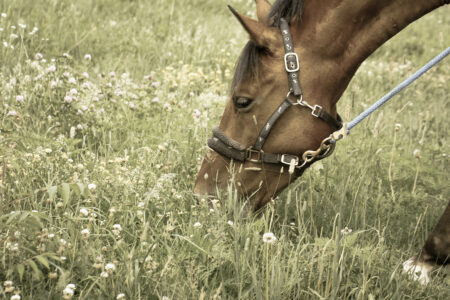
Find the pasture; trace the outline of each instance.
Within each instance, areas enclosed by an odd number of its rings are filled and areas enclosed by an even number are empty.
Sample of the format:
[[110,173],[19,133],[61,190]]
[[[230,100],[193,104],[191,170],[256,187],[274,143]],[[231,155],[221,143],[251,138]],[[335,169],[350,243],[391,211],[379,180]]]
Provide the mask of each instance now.
[[[349,137],[340,142],[332,156],[317,163],[266,208],[262,217],[254,220],[242,220],[232,186],[211,208],[206,201],[197,201],[192,194],[193,182],[206,149],[206,140],[220,119],[227,96],[235,62],[247,39],[246,33],[226,8],[226,3],[249,16],[255,16],[254,0],[161,0],[143,1],[107,0],[89,1],[24,0],[0,2],[0,299],[409,299],[448,299],[450,278],[446,269],[435,270],[430,285],[423,286],[402,274],[402,262],[417,253],[448,202],[450,158],[449,133],[450,58],[444,60],[354,130]],[[351,119],[441,51],[450,45],[450,6],[434,11],[411,25],[378,50],[362,64],[339,103],[339,111],[345,120]],[[263,233],[274,232],[276,243],[263,243]]]

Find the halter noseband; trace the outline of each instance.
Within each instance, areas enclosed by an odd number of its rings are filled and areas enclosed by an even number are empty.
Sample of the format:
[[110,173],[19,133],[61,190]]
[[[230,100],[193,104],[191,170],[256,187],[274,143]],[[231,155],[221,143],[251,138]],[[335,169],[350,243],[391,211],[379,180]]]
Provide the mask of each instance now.
[[[295,173],[296,176],[300,176],[309,165],[316,161],[324,158],[330,155],[334,151],[335,144],[333,138],[325,138],[317,150],[305,151],[301,157],[290,154],[279,154],[267,153],[262,150],[264,144],[271,130],[277,121],[289,107],[298,105],[307,108],[311,110],[311,115],[324,121],[335,131],[342,127],[342,122],[340,116],[336,119],[328,113],[319,105],[311,105],[307,102],[303,100],[302,92],[299,81],[299,70],[300,68],[298,56],[294,51],[292,39],[287,21],[283,17],[280,21],[280,29],[282,36],[285,50],[284,61],[285,67],[288,77],[290,89],[285,99],[272,114],[260,132],[253,146],[246,147],[230,138],[217,127],[213,128],[213,137],[208,140],[208,146],[215,151],[225,157],[242,162],[264,163],[288,165],[290,174]],[[296,101],[290,99],[295,97]]]

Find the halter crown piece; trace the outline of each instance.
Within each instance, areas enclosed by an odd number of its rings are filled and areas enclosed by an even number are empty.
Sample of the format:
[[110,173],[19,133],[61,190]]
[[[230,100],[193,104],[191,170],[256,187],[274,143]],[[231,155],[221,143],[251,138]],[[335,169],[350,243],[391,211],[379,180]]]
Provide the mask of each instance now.
[[[285,69],[287,73],[290,89],[285,99],[273,113],[261,130],[253,146],[247,147],[235,141],[229,137],[217,127],[213,128],[213,137],[208,140],[208,146],[215,151],[225,157],[242,162],[248,161],[254,163],[265,164],[263,163],[288,165],[290,174],[295,173],[296,176],[301,176],[305,169],[314,162],[328,156],[333,152],[335,145],[334,141],[331,137],[323,140],[319,148],[316,150],[305,151],[301,157],[290,154],[279,154],[267,153],[262,150],[264,144],[271,130],[277,121],[290,106],[300,106],[305,107],[311,110],[311,115],[324,121],[335,131],[342,127],[342,122],[340,116],[336,119],[328,113],[319,105],[311,105],[303,100],[302,92],[299,80],[299,73],[300,67],[298,55],[294,52],[294,48],[287,20],[280,18],[280,29],[282,36],[285,50],[284,61]],[[293,97],[296,101],[291,100]]]

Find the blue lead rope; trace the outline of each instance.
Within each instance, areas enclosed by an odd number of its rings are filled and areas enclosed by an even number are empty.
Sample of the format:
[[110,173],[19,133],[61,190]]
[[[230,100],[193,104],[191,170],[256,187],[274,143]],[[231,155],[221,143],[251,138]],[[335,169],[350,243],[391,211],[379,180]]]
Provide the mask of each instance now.
[[[423,67],[407,79],[405,80],[376,102],[366,110],[354,119],[348,123],[347,128],[347,134],[349,134],[351,129],[354,127],[368,116],[386,102],[410,84],[417,79],[431,68],[442,60],[448,55],[450,54],[450,46],[448,48],[435,57],[430,61]],[[342,138],[343,136],[339,137]]]

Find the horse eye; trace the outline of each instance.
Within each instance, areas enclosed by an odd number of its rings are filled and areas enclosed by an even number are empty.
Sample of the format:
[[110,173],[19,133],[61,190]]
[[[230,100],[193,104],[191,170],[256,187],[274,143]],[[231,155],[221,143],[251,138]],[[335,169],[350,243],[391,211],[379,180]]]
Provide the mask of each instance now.
[[244,97],[236,97],[234,101],[236,108],[241,109],[243,109],[249,106],[253,101],[254,100]]

